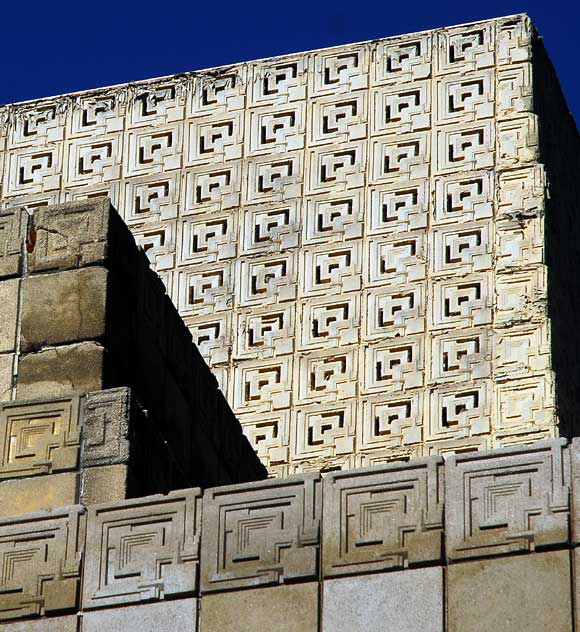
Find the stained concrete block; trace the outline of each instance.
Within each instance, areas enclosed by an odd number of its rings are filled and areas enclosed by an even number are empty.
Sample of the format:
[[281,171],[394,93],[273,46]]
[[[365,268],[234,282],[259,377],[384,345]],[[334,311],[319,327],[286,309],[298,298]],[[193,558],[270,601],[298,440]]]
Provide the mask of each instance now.
[[448,632],[489,632],[493,630],[504,632],[521,632],[527,630],[535,632],[570,632],[572,628],[572,616],[570,551],[556,551],[459,563],[449,566],[447,577],[447,610]]
[[329,580],[325,580],[323,586],[323,599],[322,628],[323,632],[351,632],[355,630],[394,632],[410,631],[439,632],[443,631],[443,569],[439,567],[425,568]]
[[318,583],[305,583],[207,595],[202,598],[200,608],[200,632],[247,632],[251,630],[272,630],[278,632],[318,632]]
[[0,354],[0,401],[9,401],[12,397],[12,380],[13,370],[14,354]]
[[164,630],[175,632],[196,632],[197,600],[193,598],[158,603],[84,612],[83,617],[82,632],[129,632],[133,630],[143,632],[156,632]]
[[128,466],[125,464],[116,464],[83,468],[81,475],[82,484],[80,501],[86,505],[93,505],[98,503],[113,502],[124,500],[127,496],[128,486]]
[[[79,628],[79,619],[77,615],[71,615],[60,617],[45,617],[35,620],[29,620],[18,622],[11,622],[9,626],[5,626],[6,632],[76,632]],[[0,630],[4,630],[4,627],[0,626]]]
[[0,353],[15,351],[16,346],[16,334],[18,317],[19,299],[19,279],[4,280],[0,282]]
[[18,367],[17,384],[17,399],[24,399],[48,396],[56,396],[73,392],[82,392],[97,391],[103,389],[103,377],[105,357],[105,350],[98,343],[83,343],[48,349],[35,353],[27,354],[21,357]]
[[12,516],[54,509],[76,503],[78,499],[78,485],[79,477],[77,473],[68,472],[60,474],[52,474],[48,476],[40,476],[18,480],[5,481],[0,483],[0,517]]
[[93,267],[47,274],[30,276],[23,281],[23,299],[21,332],[20,339],[22,351],[25,352],[51,345],[58,345],[105,337],[107,300],[107,287],[109,274],[105,268]]

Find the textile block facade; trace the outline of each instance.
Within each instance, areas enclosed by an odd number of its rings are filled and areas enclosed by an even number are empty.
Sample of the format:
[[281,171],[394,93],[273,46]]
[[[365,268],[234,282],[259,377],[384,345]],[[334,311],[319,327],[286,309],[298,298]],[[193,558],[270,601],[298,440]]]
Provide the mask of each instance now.
[[[548,300],[547,270],[560,274],[580,266],[566,227],[579,195],[572,178],[552,176],[561,159],[551,138],[564,135],[550,123],[561,99],[540,42],[528,18],[522,15],[242,64],[1,108],[1,207],[37,209],[38,236],[30,267],[36,271],[67,264],[62,234],[97,234],[97,218],[79,216],[72,225],[51,226],[42,206],[108,195],[144,249],[258,454],[273,475],[385,463],[393,459],[514,445],[571,433],[580,375],[566,356],[565,333],[580,302],[561,280]],[[11,244],[21,227],[17,216],[1,215],[0,270],[5,277],[18,274],[18,253]],[[81,244],[74,256],[86,264],[98,255],[98,244]],[[577,148],[567,133],[568,161],[577,165]]]

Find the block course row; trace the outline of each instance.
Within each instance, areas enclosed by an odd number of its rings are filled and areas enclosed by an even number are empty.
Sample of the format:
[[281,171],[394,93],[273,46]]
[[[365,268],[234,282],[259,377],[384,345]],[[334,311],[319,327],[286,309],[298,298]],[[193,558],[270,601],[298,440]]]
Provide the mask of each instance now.
[[[188,489],[161,495],[84,507],[79,505],[41,513],[0,520],[0,554],[3,566],[26,557],[28,563],[18,566],[18,572],[6,576],[0,590],[0,617],[7,619],[123,606],[142,602],[205,595],[204,600],[246,589],[335,581],[344,576],[385,577],[384,582],[417,569],[446,565],[448,571],[470,564],[483,564],[482,560],[514,558],[513,554],[530,553],[535,560],[540,551],[565,550],[580,543],[580,502],[570,502],[570,490],[580,493],[580,439],[569,445],[562,439],[520,447],[455,455],[445,460],[432,458],[356,470],[315,474],[208,489]],[[242,598],[252,600],[253,591],[243,590]]]

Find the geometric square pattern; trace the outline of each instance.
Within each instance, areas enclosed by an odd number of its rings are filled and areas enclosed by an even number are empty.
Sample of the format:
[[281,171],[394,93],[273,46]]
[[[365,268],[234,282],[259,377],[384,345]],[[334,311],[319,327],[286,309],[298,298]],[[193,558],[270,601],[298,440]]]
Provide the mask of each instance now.
[[499,453],[485,452],[452,455],[446,461],[446,548],[448,558],[452,560],[534,550],[567,543],[569,539],[570,501],[570,458],[564,438],[558,440],[538,442],[530,446],[506,448]]
[[429,459],[415,459],[410,462],[347,472],[334,472],[327,474],[323,482],[324,498],[323,525],[323,577],[363,573],[439,561],[442,554],[443,516],[443,459],[434,457]]
[[225,486],[206,490],[203,501],[203,526],[204,542],[202,550],[201,593],[311,579],[317,578],[322,499],[320,474],[305,474],[278,480],[264,481],[235,486]]
[[383,461],[403,448],[417,455],[445,454],[471,446],[497,447],[557,435],[558,420],[547,302],[546,204],[548,179],[538,154],[538,100],[534,91],[537,61],[532,55],[533,28],[528,17],[522,15],[264,60],[6,107],[0,124],[0,275],[18,275],[21,240],[17,218],[5,210],[24,205],[33,208],[65,201],[83,203],[56,226],[40,207],[29,240],[33,268],[45,270],[103,258],[97,195],[109,195],[161,278],[212,371],[220,376],[226,398],[273,476]]
[[87,525],[87,538],[91,545],[87,550],[84,575],[83,608],[94,608],[170,598],[194,594],[197,588],[197,571],[199,555],[200,514],[201,496],[200,489],[173,491],[165,496],[152,496],[137,500],[131,500],[91,506],[88,510]]

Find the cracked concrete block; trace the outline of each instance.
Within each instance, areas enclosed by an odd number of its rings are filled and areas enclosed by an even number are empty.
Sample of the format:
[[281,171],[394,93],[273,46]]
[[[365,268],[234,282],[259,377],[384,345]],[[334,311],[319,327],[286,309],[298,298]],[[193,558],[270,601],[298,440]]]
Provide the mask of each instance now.
[[15,351],[16,345],[16,335],[18,316],[19,290],[19,285],[20,281],[17,279],[11,279],[0,282],[0,353]]
[[23,282],[23,299],[20,341],[22,351],[26,352],[47,346],[100,339],[104,338],[106,331],[108,279],[109,274],[105,268],[97,267],[79,269],[27,277]]
[[50,510],[74,504],[78,501],[78,489],[79,475],[75,471],[47,476],[40,476],[0,482],[0,518]]
[[274,630],[278,632],[318,632],[318,583],[304,583],[207,595],[202,598],[200,608],[200,632],[247,632],[251,630]]
[[0,354],[0,401],[8,401],[12,399],[12,390],[13,372],[14,354]]
[[36,398],[46,396],[55,396],[72,392],[85,392],[102,390],[104,386],[105,350],[100,344],[89,342],[68,345],[57,348],[50,348],[39,352],[23,355],[20,359],[18,367],[17,384],[17,397],[21,399]]
[[36,620],[29,620],[18,622],[11,622],[10,627],[10,632],[77,632],[80,621],[78,615],[70,615],[59,617],[48,617]]
[[165,602],[126,607],[84,612],[83,617],[82,632],[121,632],[139,630],[143,632],[167,630],[173,632],[196,632],[197,602],[196,598],[190,598]]
[[570,632],[572,628],[572,610],[570,552],[565,550],[509,557],[464,562],[452,565],[448,568],[447,581],[447,620],[449,632],[487,632],[494,630],[505,632],[519,632],[526,630],[537,632]]
[[357,573],[364,573],[439,561],[443,552],[443,459],[435,457],[349,471],[330,472],[323,478],[323,576],[328,577]]
[[323,583],[322,632],[351,632],[357,630],[365,630],[440,632],[443,628],[443,569],[439,567],[427,568],[327,580]]

